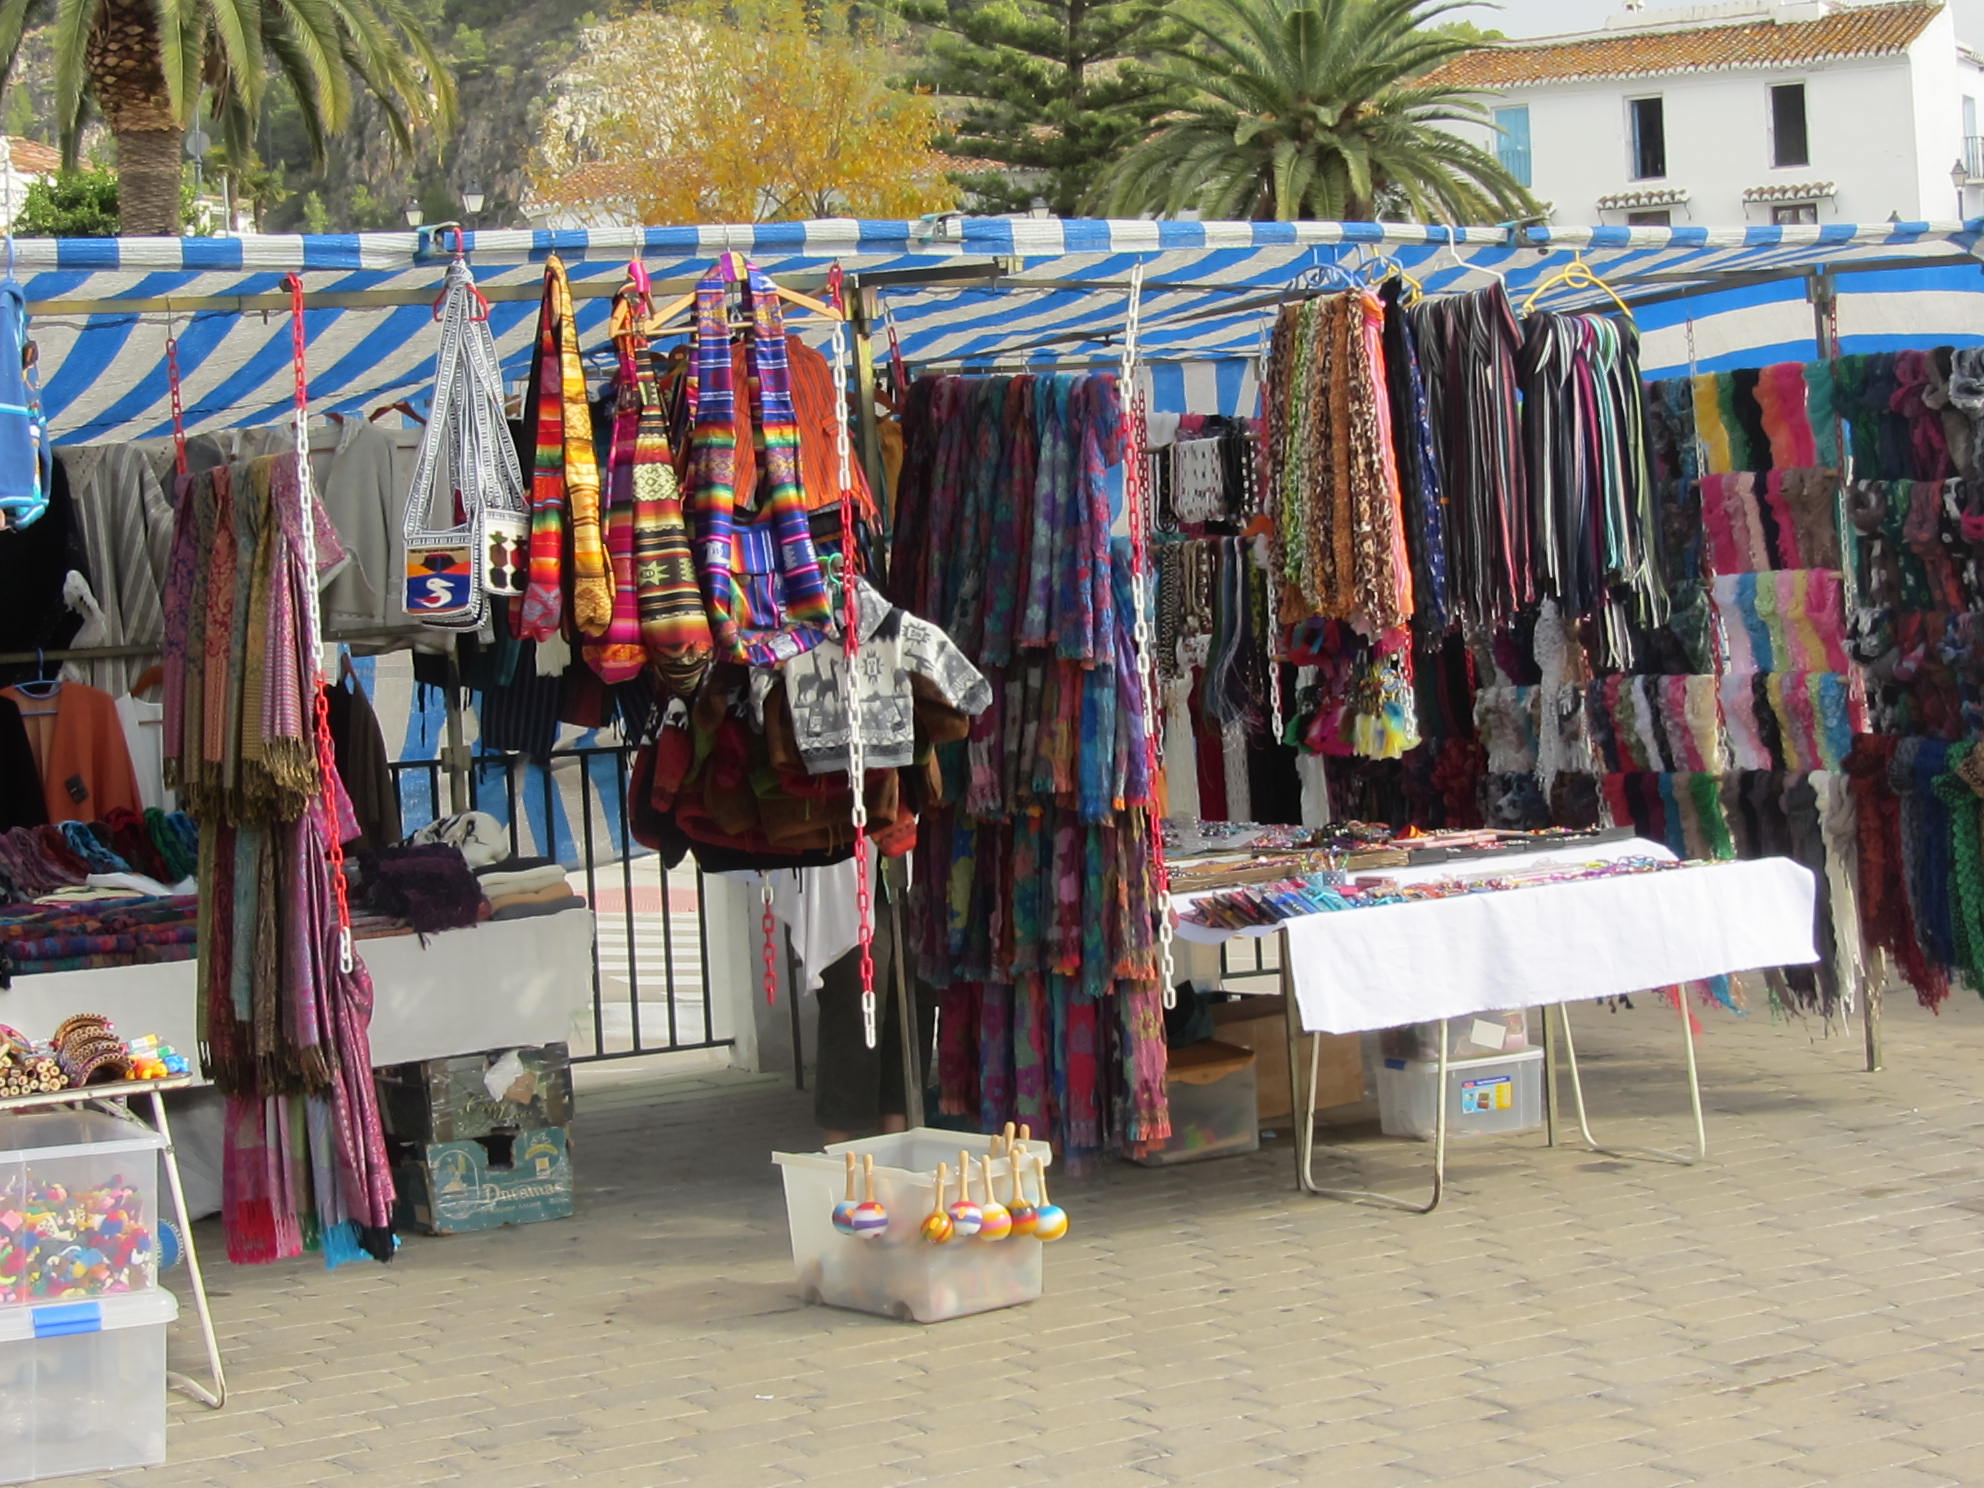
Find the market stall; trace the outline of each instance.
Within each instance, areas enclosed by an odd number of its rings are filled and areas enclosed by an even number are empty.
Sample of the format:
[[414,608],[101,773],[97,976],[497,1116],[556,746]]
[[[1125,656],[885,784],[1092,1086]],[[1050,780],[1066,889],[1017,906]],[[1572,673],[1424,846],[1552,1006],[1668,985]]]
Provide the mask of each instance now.
[[[1794,855],[1837,893],[1831,793],[1770,812],[1719,807],[1727,766],[1838,764],[1837,741],[1762,661],[1726,555],[1700,556],[1702,404],[1648,388],[1627,303],[1794,275],[1821,291],[1862,269],[1975,262],[1978,232],[1919,224],[1735,231],[935,220],[911,224],[831,222],[729,229],[20,246],[56,440],[173,439],[64,453],[72,519],[17,535],[129,531],[135,571],[96,561],[97,649],[68,631],[15,642],[100,667],[167,653],[164,760],[201,820],[203,886],[226,885],[230,932],[202,940],[208,1064],[248,1102],[278,1094],[240,1036],[267,1013],[236,996],[249,967],[279,963],[284,922],[309,940],[297,989],[350,981],[339,857],[341,751],[312,714],[317,637],[423,642],[447,687],[476,686],[484,738],[525,748],[559,720],[615,720],[636,753],[625,810],[644,843],[709,870],[833,872],[854,1040],[879,1045],[894,981],[901,1050],[920,1085],[904,963],[936,989],[941,1107],[984,1132],[1024,1122],[1073,1161],[1168,1139],[1164,1006],[1175,984],[1163,820],[1587,827],[1627,820],[1689,859],[1746,844],[1767,861],[1365,906],[1286,931],[1293,1009],[1305,1029],[1412,1022],[1411,998],[1338,1018],[1300,964],[1424,918],[1435,946],[1466,935],[1539,939],[1598,989],[1605,956],[1534,910],[1584,894],[1655,932],[1716,874],[1767,899],[1754,944],[1732,935],[1658,968],[1672,980],[1813,959],[1813,882],[1773,860]],[[1255,354],[1260,416],[1151,413],[1149,365]],[[1726,727],[1727,671],[1807,728],[1774,757]],[[409,450],[365,435],[363,414],[409,394],[431,401],[433,421]],[[1737,423],[1789,419],[1790,382],[1727,374]],[[1805,523],[1763,557],[1827,569],[1816,487],[1800,479]],[[246,634],[201,597],[228,592],[228,548],[261,564]],[[779,919],[804,939],[819,909],[780,908],[768,881],[759,955],[774,992]],[[1836,589],[1807,580],[1747,601],[1780,614],[1830,614]],[[395,1037],[392,990],[371,1017],[327,1022],[349,1052]],[[1828,635],[1797,631],[1796,676],[1846,676]],[[1834,965],[1787,997],[1830,1016],[1849,1005]],[[1839,399],[1802,414],[1810,438],[1835,414],[1861,432],[1883,415]],[[430,999],[401,1049],[436,1047],[454,1006]],[[1492,993],[1552,1002],[1589,994],[1561,980]],[[365,959],[415,987],[422,972],[366,944]],[[211,717],[260,719],[213,754]],[[869,864],[909,856],[917,872],[885,885]],[[45,594],[63,550],[52,544],[31,567]],[[291,845],[308,881],[269,876]],[[75,772],[42,770],[49,809]],[[314,611],[356,573],[327,628]],[[229,430],[288,419],[266,442]],[[368,536],[343,543],[340,510]]]

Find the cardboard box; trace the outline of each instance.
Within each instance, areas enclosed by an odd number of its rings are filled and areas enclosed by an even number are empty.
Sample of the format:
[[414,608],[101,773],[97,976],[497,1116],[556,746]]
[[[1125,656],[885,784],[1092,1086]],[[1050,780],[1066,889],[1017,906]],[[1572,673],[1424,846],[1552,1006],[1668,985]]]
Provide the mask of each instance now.
[[397,1229],[444,1235],[570,1217],[573,1212],[573,1179],[566,1131],[555,1127],[522,1131],[515,1134],[418,1145],[403,1149],[393,1168],[398,1197],[395,1219]]
[[568,1045],[556,1043],[534,1048],[502,1049],[397,1065],[375,1071],[385,1135],[399,1141],[419,1144],[442,1143],[531,1129],[570,1127],[573,1099]]
[[[1264,1127],[1292,1120],[1294,1105],[1288,1058],[1284,999],[1282,995],[1247,995],[1236,1001],[1212,1004],[1217,1039],[1255,1051],[1260,1122]],[[1317,1097],[1318,1111],[1363,1102],[1365,1093],[1361,1040],[1357,1035],[1323,1035]]]

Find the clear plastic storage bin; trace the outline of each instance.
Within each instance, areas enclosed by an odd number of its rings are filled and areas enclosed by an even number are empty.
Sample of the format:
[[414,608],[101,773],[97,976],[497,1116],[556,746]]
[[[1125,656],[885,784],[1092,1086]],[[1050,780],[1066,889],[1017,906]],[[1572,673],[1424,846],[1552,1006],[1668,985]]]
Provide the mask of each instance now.
[[1162,1147],[1135,1159],[1146,1166],[1168,1165],[1259,1150],[1259,1106],[1256,1050],[1208,1040],[1169,1050],[1167,1081],[1172,1136]]
[[[1475,1014],[1447,1019],[1448,1059],[1452,1062],[1513,1054],[1530,1048],[1528,1010],[1517,1010]],[[1381,1031],[1379,1038],[1380,1055],[1385,1060],[1438,1062],[1440,1022],[1430,1021]]]
[[[921,1226],[934,1207],[936,1170],[940,1162],[952,1168],[949,1202],[957,1199],[956,1167],[960,1149],[972,1154],[974,1200],[982,1200],[982,1180],[976,1176],[992,1140],[987,1136],[920,1128],[836,1145],[816,1154],[773,1153],[783,1175],[793,1256],[800,1294],[808,1301],[926,1323],[1013,1306],[1036,1299],[1042,1291],[1042,1242],[1014,1236],[995,1242],[957,1240],[934,1246],[921,1239]],[[831,1211],[844,1198],[846,1152],[874,1156],[875,1196],[887,1209],[888,1226],[878,1239],[862,1239],[835,1230]],[[1010,1165],[1003,1157],[992,1161],[992,1178],[999,1202],[1010,1202]],[[1052,1161],[1045,1142],[1028,1145],[1028,1170],[1034,1155]],[[1030,1180],[1025,1188],[1030,1200],[1038,1197]]]
[[166,1334],[177,1313],[177,1300],[170,1291],[156,1289],[92,1301],[0,1309],[0,1483],[21,1483],[51,1477],[108,1472],[163,1462],[166,1457]]
[[157,1272],[157,1195],[161,1138],[151,1129],[97,1110],[32,1110],[0,1115],[0,1308],[74,1302],[155,1288]]
[[[1446,1095],[1449,1135],[1455,1137],[1536,1130],[1543,1124],[1542,1051],[1539,1047],[1501,1057],[1448,1064]],[[1435,1136],[1438,1062],[1384,1059],[1377,1070],[1381,1129],[1387,1135],[1430,1140]]]

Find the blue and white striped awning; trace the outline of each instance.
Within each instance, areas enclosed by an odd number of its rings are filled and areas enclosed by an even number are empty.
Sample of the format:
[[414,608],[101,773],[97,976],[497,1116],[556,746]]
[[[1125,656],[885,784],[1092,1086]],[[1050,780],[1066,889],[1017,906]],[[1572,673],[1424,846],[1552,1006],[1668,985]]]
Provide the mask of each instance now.
[[[1500,274],[1518,299],[1578,254],[1628,300],[1689,294],[1642,311],[1648,369],[1714,368],[1813,355],[1811,308],[1795,275],[1836,269],[1846,351],[1971,342],[1984,338],[1979,252],[1984,223],[1743,227],[1461,229],[1387,224],[1142,222],[950,217],[922,222],[826,221],[755,226],[470,234],[466,244],[479,281],[495,300],[490,323],[508,370],[520,379],[527,367],[542,261],[554,250],[568,263],[586,344],[599,348],[612,292],[636,256],[659,284],[689,284],[725,250],[742,250],[773,276],[812,286],[835,264],[879,287],[911,364],[982,367],[1094,362],[1120,356],[1131,274],[1142,266],[1142,336],[1159,408],[1250,411],[1252,367],[1280,293],[1392,255],[1434,293],[1479,287]],[[14,272],[25,283],[41,358],[43,400],[59,442],[157,437],[171,430],[164,341],[176,332],[189,429],[260,425],[281,417],[293,398],[284,276],[298,272],[306,288],[312,412],[359,412],[424,392],[433,374],[431,304],[447,262],[427,234],[18,241]],[[1593,298],[1558,291],[1544,303],[1568,307]]]

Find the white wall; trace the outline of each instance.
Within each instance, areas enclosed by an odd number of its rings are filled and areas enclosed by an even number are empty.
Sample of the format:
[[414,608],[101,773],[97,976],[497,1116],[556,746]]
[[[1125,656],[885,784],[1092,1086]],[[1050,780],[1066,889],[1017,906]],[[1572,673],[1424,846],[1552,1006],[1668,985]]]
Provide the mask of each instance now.
[[1957,210],[1957,194],[1950,181],[1951,167],[1962,151],[1961,97],[1964,90],[1961,74],[1976,78],[1975,68],[1959,62],[1953,18],[1945,7],[1917,41],[1910,54],[1914,100],[1915,152],[1923,216],[1936,221],[1950,220]]
[[[1897,210],[1903,218],[1947,217],[1953,207],[1946,158],[1931,170],[1918,159],[1931,104],[1913,102],[1914,63],[1899,57],[1837,62],[1779,71],[1750,69],[1511,89],[1488,100],[1491,105],[1528,104],[1530,111],[1533,193],[1554,206],[1555,223],[1624,223],[1623,212],[1599,212],[1597,199],[1633,190],[1685,189],[1689,201],[1672,210],[1675,224],[1769,223],[1768,207],[1744,205],[1744,190],[1770,184],[1833,181],[1838,195],[1820,206],[1819,221],[1878,222]],[[1805,84],[1811,164],[1779,169],[1771,165],[1769,88],[1784,83]],[[1629,155],[1628,99],[1660,95],[1665,105],[1667,176],[1658,180],[1633,180]],[[1953,158],[1960,125],[1953,85],[1938,95],[1947,99],[1942,153]],[[1944,55],[1955,58],[1946,15],[1923,37],[1923,51],[1936,36]],[[1493,133],[1476,129],[1469,136],[1493,151]],[[1923,191],[1940,171],[1940,194]]]

